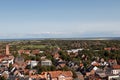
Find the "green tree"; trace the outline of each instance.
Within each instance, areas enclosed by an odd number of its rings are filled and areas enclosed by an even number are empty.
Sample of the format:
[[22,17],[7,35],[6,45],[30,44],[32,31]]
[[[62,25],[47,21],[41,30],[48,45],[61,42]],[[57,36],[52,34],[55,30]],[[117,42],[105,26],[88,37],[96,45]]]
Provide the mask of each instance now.
[[6,80],[6,78],[2,76],[0,76],[0,80]]
[[73,78],[77,78],[78,77],[76,73],[74,72],[76,71],[71,70],[73,74]]

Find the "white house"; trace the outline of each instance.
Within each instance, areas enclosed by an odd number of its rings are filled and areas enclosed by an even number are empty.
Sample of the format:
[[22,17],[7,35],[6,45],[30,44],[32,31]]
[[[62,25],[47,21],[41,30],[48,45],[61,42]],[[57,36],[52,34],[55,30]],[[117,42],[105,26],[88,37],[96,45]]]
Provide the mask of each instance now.
[[52,65],[52,61],[50,60],[46,60],[48,59],[41,61],[41,65],[44,66],[51,66]]
[[31,60],[33,61],[28,61],[28,65],[31,65],[29,66],[34,67],[38,65],[38,61]]
[[120,78],[120,76],[118,75],[110,75],[109,77],[108,75],[108,80],[113,80],[113,79],[117,80],[117,78]]
[[112,68],[112,74],[116,74],[115,75],[120,73],[120,65],[116,65],[112,66],[113,70]]
[[78,49],[75,49],[67,50],[68,53],[78,53],[78,51],[82,51],[84,49],[82,48]]

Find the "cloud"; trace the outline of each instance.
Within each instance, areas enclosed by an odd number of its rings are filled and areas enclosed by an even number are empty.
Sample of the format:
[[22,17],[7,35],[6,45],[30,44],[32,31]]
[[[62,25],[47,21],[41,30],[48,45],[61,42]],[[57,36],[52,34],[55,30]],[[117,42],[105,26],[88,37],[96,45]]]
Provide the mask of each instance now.
[[[38,35],[41,34],[53,34],[54,35],[65,34],[65,32],[35,32],[31,34],[35,34],[35,35],[38,34]],[[28,33],[30,34],[32,33]]]
[[52,38],[63,37],[68,34],[64,32],[40,32],[42,33],[36,32],[32,32],[34,33],[9,33],[11,34],[7,33],[2,33],[0,34],[0,38]]

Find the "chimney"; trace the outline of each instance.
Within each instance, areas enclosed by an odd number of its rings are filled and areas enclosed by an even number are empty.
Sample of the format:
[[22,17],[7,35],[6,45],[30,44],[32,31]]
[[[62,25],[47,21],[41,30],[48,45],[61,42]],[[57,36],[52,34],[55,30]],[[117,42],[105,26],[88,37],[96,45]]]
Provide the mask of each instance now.
[[9,45],[6,45],[6,55],[7,55],[11,54],[9,52]]

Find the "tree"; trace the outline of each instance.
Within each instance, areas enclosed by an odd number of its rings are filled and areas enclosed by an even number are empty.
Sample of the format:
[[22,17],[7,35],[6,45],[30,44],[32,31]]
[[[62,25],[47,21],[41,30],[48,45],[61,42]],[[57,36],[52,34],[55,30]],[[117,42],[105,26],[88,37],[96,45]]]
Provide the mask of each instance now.
[[59,53],[61,58],[66,61],[68,61],[69,57],[67,53],[62,51],[57,52]]
[[12,70],[13,66],[12,64],[9,64],[9,68],[8,68],[10,72]]
[[76,73],[74,72],[76,71],[71,70],[73,74],[73,78],[77,78],[78,77]]
[[6,80],[5,77],[1,76],[0,75],[0,80]]

